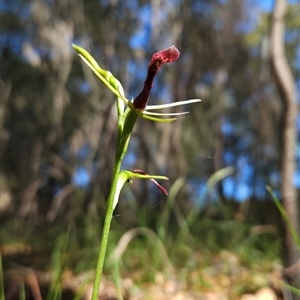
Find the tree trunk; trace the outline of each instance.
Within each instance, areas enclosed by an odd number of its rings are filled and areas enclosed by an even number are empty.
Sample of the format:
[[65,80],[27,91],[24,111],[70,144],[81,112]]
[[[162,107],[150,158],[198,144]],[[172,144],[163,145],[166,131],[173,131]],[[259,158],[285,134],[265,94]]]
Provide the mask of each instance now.
[[[276,0],[273,14],[271,32],[272,49],[271,50],[271,61],[278,90],[283,102],[283,113],[282,142],[281,185],[281,190],[282,202],[285,209],[294,228],[297,230],[299,229],[297,200],[296,197],[296,189],[293,183],[294,179],[296,160],[294,155],[296,143],[296,127],[297,105],[296,101],[297,97],[296,85],[285,55],[284,44],[284,36],[285,30],[284,21],[284,17],[286,13],[287,4],[287,0]],[[285,243],[286,251],[285,256],[286,262],[286,267],[296,264],[300,257],[296,244],[286,225]],[[300,288],[300,271],[298,268],[297,272],[288,278],[289,283],[295,287]],[[300,296],[293,295],[296,300],[300,299]]]

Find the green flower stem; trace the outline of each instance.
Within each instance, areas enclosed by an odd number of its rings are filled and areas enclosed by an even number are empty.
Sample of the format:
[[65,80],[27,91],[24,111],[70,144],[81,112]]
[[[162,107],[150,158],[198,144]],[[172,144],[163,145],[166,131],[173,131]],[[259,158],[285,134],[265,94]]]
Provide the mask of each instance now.
[[115,162],[113,177],[112,184],[109,196],[107,203],[107,207],[103,231],[100,248],[98,255],[98,257],[95,276],[92,296],[92,300],[98,300],[99,291],[102,275],[105,258],[109,235],[114,207],[113,209],[114,198],[116,191],[118,176],[120,172],[121,166],[122,161],[120,160]]
[[124,157],[127,151],[130,138],[134,125],[138,117],[138,115],[135,111],[128,108],[128,109],[120,119],[120,123],[125,125],[121,128],[120,133],[118,136],[118,141],[116,155],[116,160],[118,159],[123,160]]
[[122,132],[119,136],[118,139],[116,156],[114,168],[111,188],[107,203],[107,207],[102,236],[100,248],[98,256],[92,296],[92,300],[97,300],[102,276],[108,241],[111,224],[114,208],[114,203],[115,199],[119,195],[116,195],[117,191],[117,185],[121,169],[122,162],[127,150],[132,130],[138,116],[136,112],[130,109],[125,116],[124,125]]

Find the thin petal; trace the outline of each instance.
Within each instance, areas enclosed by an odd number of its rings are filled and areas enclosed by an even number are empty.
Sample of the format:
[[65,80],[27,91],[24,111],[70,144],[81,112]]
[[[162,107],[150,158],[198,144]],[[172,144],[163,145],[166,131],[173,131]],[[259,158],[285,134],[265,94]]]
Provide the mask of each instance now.
[[182,115],[189,114],[189,112],[185,112],[171,113],[157,113],[145,111],[144,112],[143,114],[145,115],[158,116],[177,116]]
[[178,119],[176,118],[168,118],[164,119],[152,117],[147,115],[143,113],[144,114],[140,114],[140,115],[142,118],[158,122],[165,123],[172,122]]
[[79,56],[89,67],[96,75],[119,99],[123,100],[126,105],[133,109],[133,107],[132,103],[125,98],[123,88],[120,82],[114,77],[112,73],[101,68],[93,57],[84,49],[78,46],[73,44],[74,49],[76,50]]
[[121,93],[113,87],[98,71],[94,66],[90,64],[88,60],[80,54],[79,55],[79,56],[90,68],[101,81],[113,92],[116,96],[124,101],[127,106],[130,106],[130,101],[126,99],[123,95],[119,94]]
[[163,194],[168,195],[167,189],[165,188],[161,185],[155,180],[154,179],[150,179],[159,189]]
[[186,100],[182,101],[174,102],[166,104],[156,105],[147,105],[146,109],[149,110],[153,110],[166,108],[179,106],[194,103],[200,102],[203,100],[199,99],[189,99],[191,100]]
[[[133,173],[138,174],[144,175],[143,176],[143,178],[147,178],[149,176],[150,181],[152,181],[159,189],[163,194],[168,195],[168,194],[167,190],[156,181],[153,177],[162,177],[160,176],[152,176],[145,173],[144,171],[140,170],[134,170]],[[167,177],[164,178],[168,179]]]

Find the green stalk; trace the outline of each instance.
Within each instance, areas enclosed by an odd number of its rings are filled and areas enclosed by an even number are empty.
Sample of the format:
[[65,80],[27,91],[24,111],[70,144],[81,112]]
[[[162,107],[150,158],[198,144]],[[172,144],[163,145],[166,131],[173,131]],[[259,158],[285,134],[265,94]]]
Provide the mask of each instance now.
[[96,270],[95,278],[93,287],[92,300],[97,300],[98,298],[99,291],[103,270],[106,253],[110,230],[114,208],[114,202],[116,195],[117,189],[117,185],[121,169],[122,162],[127,150],[132,130],[136,120],[138,116],[135,112],[130,109],[127,113],[124,121],[124,125],[122,133],[118,137],[116,156],[114,169],[111,188],[107,203],[107,207],[102,236],[100,248],[98,255]]
[[105,258],[108,241],[112,218],[113,214],[113,210],[114,196],[115,196],[117,183],[122,161],[116,161],[114,169],[113,178],[110,194],[108,199],[105,219],[103,231],[100,248],[97,262],[95,278],[94,283],[92,296],[92,300],[97,300],[98,298],[99,291],[102,275]]

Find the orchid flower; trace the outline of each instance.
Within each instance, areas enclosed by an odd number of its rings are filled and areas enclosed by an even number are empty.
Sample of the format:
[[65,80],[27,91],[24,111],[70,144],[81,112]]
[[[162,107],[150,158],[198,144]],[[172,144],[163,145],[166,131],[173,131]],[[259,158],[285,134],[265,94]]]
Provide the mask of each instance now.
[[160,116],[162,117],[184,115],[190,112],[168,113],[155,113],[150,111],[154,110],[158,110],[171,107],[180,106],[193,103],[200,102],[200,99],[193,99],[166,104],[158,105],[147,105],[149,100],[151,90],[153,86],[153,80],[162,65],[166,63],[175,61],[179,57],[180,53],[176,47],[172,46],[166,49],[160,51],[154,54],[148,66],[148,70],[147,77],[144,84],[144,87],[140,94],[135,98],[133,102],[129,101],[124,95],[124,91],[120,82],[114,77],[112,73],[101,68],[93,57],[84,49],[76,45],[72,45],[80,57],[90,68],[96,75],[116,96],[118,100],[118,113],[122,116],[123,110],[120,101],[123,101],[125,105],[142,117],[151,120],[158,122],[171,122],[176,120],[176,118],[157,118],[151,116]]
[[168,195],[167,190],[154,179],[165,180],[169,179],[165,176],[153,175],[147,175],[144,171],[140,170],[129,171],[120,169],[127,150],[134,124],[139,116],[157,122],[171,122],[176,120],[175,116],[187,114],[189,112],[171,113],[156,113],[150,111],[193,103],[200,102],[200,99],[195,99],[160,105],[148,105],[151,90],[153,86],[154,78],[163,64],[176,61],[180,54],[175,45],[154,54],[149,64],[146,78],[143,89],[140,93],[133,101],[129,101],[124,94],[124,90],[118,79],[113,76],[111,72],[101,68],[93,57],[84,49],[76,45],[73,45],[79,56],[105,85],[116,95],[117,99],[118,123],[118,130],[117,143],[111,188],[107,203],[107,208],[103,230],[102,238],[97,262],[95,279],[93,289],[92,300],[98,299],[98,295],[106,252],[107,245],[113,212],[119,200],[119,196],[122,188],[126,182],[131,182],[133,178],[149,179],[158,187],[163,194]]

